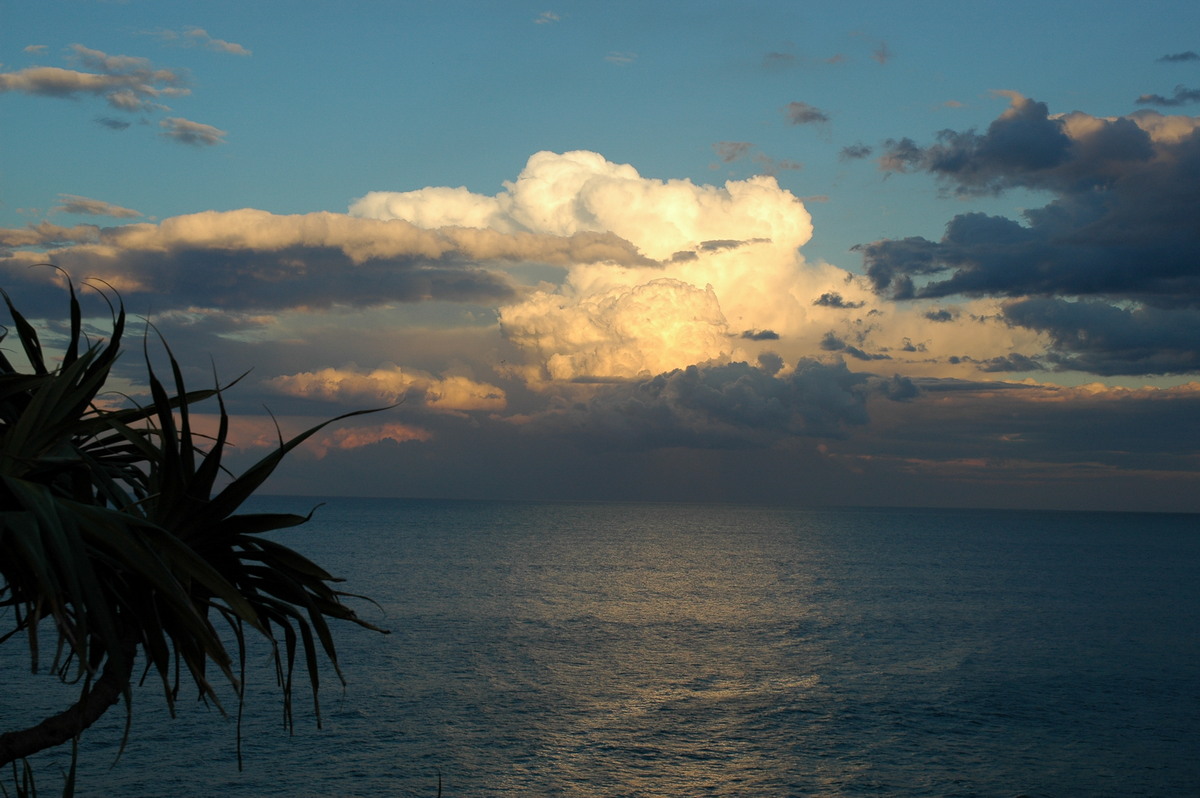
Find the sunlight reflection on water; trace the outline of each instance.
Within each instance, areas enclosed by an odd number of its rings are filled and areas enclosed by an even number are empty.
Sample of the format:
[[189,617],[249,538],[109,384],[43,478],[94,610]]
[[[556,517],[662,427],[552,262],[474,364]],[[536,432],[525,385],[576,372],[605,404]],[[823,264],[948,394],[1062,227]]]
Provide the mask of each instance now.
[[527,504],[335,500],[289,540],[382,604],[388,638],[346,628],[337,636],[350,686],[342,694],[326,673],[324,730],[299,715],[294,737],[282,732],[264,651],[259,651],[245,735],[247,770],[239,775],[233,760],[233,725],[201,707],[187,707],[174,723],[157,710],[157,696],[139,693],[133,739],[117,768],[108,769],[119,733],[119,717],[85,738],[82,795],[435,795],[439,773],[447,796],[729,796],[1187,794],[1200,786],[1200,770],[1191,756],[1200,702],[1200,550],[1193,519],[1181,517],[895,511],[820,512],[699,506]]

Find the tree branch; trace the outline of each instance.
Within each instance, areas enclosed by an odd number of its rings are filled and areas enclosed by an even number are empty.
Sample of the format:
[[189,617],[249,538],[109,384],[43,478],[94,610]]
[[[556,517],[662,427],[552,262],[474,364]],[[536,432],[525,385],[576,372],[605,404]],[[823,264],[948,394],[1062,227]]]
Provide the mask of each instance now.
[[129,646],[120,665],[109,657],[101,675],[76,703],[59,714],[52,716],[29,728],[0,734],[0,766],[62,744],[74,739],[98,720],[109,708],[118,702],[130,683],[136,646]]

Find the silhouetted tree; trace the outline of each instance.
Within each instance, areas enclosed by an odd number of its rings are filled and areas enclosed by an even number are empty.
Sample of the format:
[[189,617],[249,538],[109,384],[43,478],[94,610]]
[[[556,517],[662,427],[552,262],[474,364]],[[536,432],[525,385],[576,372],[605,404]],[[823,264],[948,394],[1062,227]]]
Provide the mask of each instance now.
[[[129,734],[134,663],[159,677],[167,705],[174,707],[183,680],[220,706],[210,674],[233,685],[241,702],[246,634],[264,636],[272,645],[287,725],[291,723],[293,672],[302,654],[318,720],[318,654],[322,650],[341,679],[328,619],[341,619],[375,630],[346,605],[333,577],[309,559],[262,534],[303,523],[308,517],[290,514],[239,513],[240,507],[263,483],[286,454],[335,418],[292,438],[238,476],[226,473],[221,461],[227,447],[228,419],[221,388],[186,391],[179,366],[168,348],[173,390],[164,386],[145,357],[151,399],[146,405],[107,410],[95,402],[121,349],[126,320],[123,306],[112,307],[112,330],[106,342],[93,343],[84,335],[81,308],[72,286],[67,343],[52,365],[35,329],[2,290],[27,367],[22,371],[0,350],[0,643],[25,636],[36,672],[46,649],[57,651],[51,664],[60,680],[80,685],[76,702],[32,727],[0,733],[0,767],[13,763],[18,793],[32,772],[14,767],[36,752],[75,740],[111,707],[124,699]],[[220,424],[214,435],[202,436],[194,429],[188,409],[199,400],[214,400]],[[65,792],[73,790],[74,754]]]

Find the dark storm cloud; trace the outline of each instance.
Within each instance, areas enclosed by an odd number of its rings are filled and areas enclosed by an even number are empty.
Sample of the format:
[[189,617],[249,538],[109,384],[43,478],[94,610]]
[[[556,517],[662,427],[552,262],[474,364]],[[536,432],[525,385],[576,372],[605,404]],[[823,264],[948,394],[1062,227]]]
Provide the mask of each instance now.
[[879,385],[882,392],[888,399],[898,402],[906,402],[916,398],[920,395],[920,390],[911,378],[896,373],[892,378],[882,381]]
[[856,309],[864,306],[865,302],[849,302],[844,299],[840,293],[834,292],[826,292],[813,302],[813,306],[818,306],[843,309]]
[[941,323],[946,322],[951,322],[954,318],[954,314],[945,309],[938,309],[940,310],[926,312],[924,315],[928,320]]
[[828,331],[822,338],[819,345],[822,350],[829,351],[840,351],[845,349],[847,345],[845,341],[839,337],[832,331]]
[[1053,355],[1059,368],[1077,369],[1103,375],[1188,373],[1200,370],[1200,308],[1166,309],[1150,307],[1124,308],[1098,301],[1071,302],[1056,298],[1038,297],[1007,304],[1004,314],[1006,319],[1014,324],[1047,333],[1053,342]]
[[[880,166],[892,172],[924,171],[935,175],[958,196],[994,194],[1015,188],[1053,192],[1050,204],[1024,212],[1024,224],[1005,217],[966,212],[951,219],[940,242],[918,237],[879,241],[858,247],[875,290],[898,299],[950,297],[955,295],[1010,297],[1048,296],[1092,298],[1093,302],[1049,315],[1033,312],[1034,305],[1014,306],[1007,321],[1051,333],[1060,349],[1061,365],[1107,374],[1179,372],[1194,368],[1194,361],[1170,334],[1180,326],[1190,327],[1191,310],[1169,323],[1169,311],[1200,307],[1200,120],[1144,110],[1114,120],[1077,113],[1050,116],[1045,105],[1013,94],[1011,107],[982,133],[942,131],[933,145],[921,147],[908,139],[890,142]],[[1107,333],[1113,324],[1126,333],[1161,333],[1166,350],[1155,355],[1134,353]],[[1159,312],[1138,314],[1119,303],[1133,303]],[[1064,326],[1069,315],[1077,326],[1074,333]],[[1099,349],[1117,346],[1109,359]]]
[[742,339],[758,341],[769,340],[780,340],[779,334],[772,330],[747,330],[742,332],[740,336]]
[[836,335],[833,331],[829,331],[822,338],[819,344],[820,348],[826,351],[843,353],[858,360],[865,361],[888,360],[892,357],[885,353],[868,353],[858,347],[852,345]]
[[1019,353],[1013,353],[1003,357],[999,356],[980,362],[978,367],[981,372],[990,373],[1023,372],[1044,370],[1045,366],[1033,358]]
[[637,383],[626,383],[601,387],[593,398],[566,411],[545,415],[534,424],[539,429],[578,434],[601,445],[619,448],[655,448],[681,446],[709,448],[737,448],[769,446],[786,437],[844,437],[849,427],[866,424],[867,375],[852,372],[841,362],[829,364],[803,358],[793,371],[781,375],[778,368],[758,368],[742,362],[710,367],[692,366]]

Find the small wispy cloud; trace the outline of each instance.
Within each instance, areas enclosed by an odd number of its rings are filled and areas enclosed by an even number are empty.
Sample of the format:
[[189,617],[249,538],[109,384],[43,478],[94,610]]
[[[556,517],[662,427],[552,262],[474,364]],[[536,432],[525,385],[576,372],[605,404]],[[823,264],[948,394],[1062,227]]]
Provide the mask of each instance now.
[[130,122],[110,117],[97,117],[95,121],[100,125],[114,131],[122,131],[127,129],[131,126]]
[[1174,90],[1174,94],[1170,97],[1158,94],[1143,94],[1136,99],[1136,104],[1145,105],[1153,105],[1165,107],[1173,107],[1196,102],[1200,102],[1200,89],[1190,89],[1178,84]]
[[605,60],[611,63],[622,65],[632,64],[638,57],[636,53],[625,51],[611,51],[605,56]]
[[827,113],[816,107],[804,102],[795,101],[788,104],[783,110],[790,123],[794,125],[798,125],[829,122],[830,118]]
[[849,145],[842,148],[839,154],[839,159],[844,161],[849,160],[855,160],[867,158],[872,154],[872,148],[868,145],[861,143]]
[[116,218],[136,218],[144,215],[137,211],[103,201],[72,194],[59,194],[60,205],[54,207],[51,212],[85,215],[106,216]]
[[561,17],[553,11],[543,11],[538,17],[534,19],[534,24],[552,24],[560,21]]
[[731,163],[745,156],[752,149],[753,144],[749,142],[733,141],[721,141],[712,145],[715,152],[722,162],[727,163]]
[[794,67],[797,63],[797,57],[790,53],[773,51],[766,54],[763,58],[762,65],[764,69],[771,71],[780,71]]
[[1193,51],[1187,51],[1179,53],[1165,55],[1157,59],[1158,62],[1163,62],[1172,63],[1179,62],[1200,61],[1200,54]]
[[166,42],[171,42],[183,47],[202,47],[211,51],[243,56],[251,56],[253,51],[240,44],[212,37],[205,29],[197,27],[190,27],[180,31],[165,29],[150,31],[142,31],[144,35],[152,36]]
[[160,122],[164,137],[186,144],[194,146],[211,146],[223,143],[227,132],[210,125],[191,121],[180,117],[168,117]]
[[36,45],[30,45],[23,48],[23,52],[31,54],[39,54],[44,53],[48,49],[47,45],[41,44]]
[[212,37],[202,28],[192,28],[184,31],[185,40],[191,41],[209,50],[242,56],[248,56],[253,53],[247,48],[240,44]]

